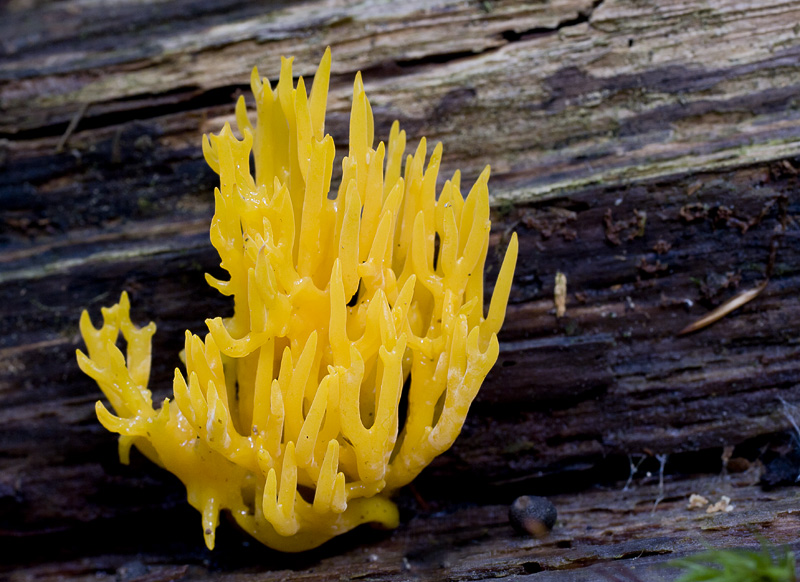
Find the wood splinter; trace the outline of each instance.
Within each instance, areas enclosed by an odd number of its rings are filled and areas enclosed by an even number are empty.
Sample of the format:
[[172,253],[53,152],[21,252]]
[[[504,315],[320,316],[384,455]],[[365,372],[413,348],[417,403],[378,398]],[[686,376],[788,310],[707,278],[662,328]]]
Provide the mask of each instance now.
[[715,322],[754,299],[763,291],[769,280],[765,280],[754,288],[745,291],[725,302],[700,319],[683,328],[677,335],[680,336],[697,331]]

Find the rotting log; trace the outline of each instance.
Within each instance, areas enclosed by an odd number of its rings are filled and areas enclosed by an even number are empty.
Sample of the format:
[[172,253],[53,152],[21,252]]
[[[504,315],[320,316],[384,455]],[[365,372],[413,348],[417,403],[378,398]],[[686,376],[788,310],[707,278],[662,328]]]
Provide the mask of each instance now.
[[[0,512],[0,566],[17,580],[88,579],[114,572],[121,580],[244,579],[253,573],[270,577],[403,579],[431,575],[444,580],[534,574],[545,580],[614,578],[614,563],[636,571],[709,544],[750,545],[755,530],[776,542],[797,542],[796,494],[791,487],[763,493],[756,483],[765,462],[789,449],[787,404],[800,404],[800,244],[798,239],[800,136],[796,99],[800,82],[799,5],[789,2],[569,0],[525,4],[512,2],[309,2],[260,5],[245,2],[119,3],[114,6],[66,1],[55,3],[7,3],[0,21]],[[295,72],[309,75],[328,44],[334,55],[328,127],[343,155],[353,74],[361,69],[376,117],[376,136],[385,138],[394,118],[409,132],[411,146],[423,135],[444,142],[443,175],[461,167],[466,185],[490,162],[495,216],[488,282],[511,230],[520,234],[521,255],[498,363],[481,392],[458,442],[399,497],[405,520],[396,532],[359,531],[308,555],[285,557],[254,546],[232,527],[223,525],[215,553],[203,550],[198,518],[176,480],[135,455],[130,468],[118,465],[115,441],[93,418],[97,389],[75,366],[78,313],[87,306],[94,317],[125,288],[131,293],[134,319],[158,323],[152,381],[156,396],[166,396],[185,328],[200,332],[205,316],[230,313],[231,305],[205,285],[202,273],[219,269],[207,235],[215,177],[202,160],[199,136],[231,120],[236,95],[245,94],[252,65],[274,80],[281,55],[296,55]],[[505,520],[506,505],[519,493],[553,494],[562,516],[549,540],[515,537]],[[758,297],[705,329],[680,337],[677,332],[709,310],[768,280]],[[723,516],[687,511],[690,492],[730,496],[736,508]],[[553,285],[558,270],[567,276],[567,312],[561,319],[554,316]],[[747,471],[723,475],[722,455]]]

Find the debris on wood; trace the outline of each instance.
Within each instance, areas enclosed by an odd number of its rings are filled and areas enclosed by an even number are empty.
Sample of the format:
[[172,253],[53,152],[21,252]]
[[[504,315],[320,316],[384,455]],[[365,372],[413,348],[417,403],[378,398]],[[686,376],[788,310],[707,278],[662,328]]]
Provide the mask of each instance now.
[[661,260],[656,260],[655,263],[649,263],[646,257],[642,256],[638,264],[637,265],[637,269],[648,275],[654,275],[661,272],[667,271],[669,267],[668,264],[661,263]]
[[706,513],[710,514],[722,512],[727,513],[732,511],[735,506],[731,504],[731,500],[729,496],[723,495],[718,502],[706,508]]
[[565,274],[559,271],[555,275],[554,300],[556,311],[556,317],[560,318],[564,316],[566,312],[567,279]]
[[687,197],[691,197],[701,189],[704,184],[701,180],[697,180],[689,186],[686,193]]
[[683,206],[679,212],[680,217],[686,222],[689,223],[705,219],[708,215],[709,211],[709,207],[707,205],[700,203],[691,203]]
[[672,245],[668,242],[662,239],[659,239],[652,248],[653,251],[660,255],[664,255],[671,249]]
[[606,239],[615,246],[621,245],[624,240],[629,241],[644,236],[647,217],[646,211],[633,210],[633,216],[625,220],[615,221],[613,215],[612,211],[609,207],[605,212],[603,219]]
[[767,285],[767,280],[755,287],[743,292],[727,301],[700,319],[682,329],[677,335],[679,336],[691,333],[699,330],[715,322],[749,302],[759,295]]
[[771,209],[783,196],[778,196],[766,201],[758,212],[749,216],[736,211],[733,207],[722,204],[715,206],[697,202],[684,205],[678,213],[685,223],[691,223],[709,219],[714,228],[737,228],[741,234],[745,234],[749,230],[760,223],[769,213]]
[[577,220],[577,213],[563,208],[555,207],[544,209],[528,208],[521,211],[520,218],[520,222],[527,227],[537,231],[540,235],[542,240],[546,240],[555,235],[561,236],[563,240],[568,241],[574,240],[577,236],[577,231],[569,225],[573,223]]
[[708,499],[703,496],[698,494],[692,493],[689,498],[689,501],[687,507],[689,509],[694,509],[701,508],[706,506],[710,503]]

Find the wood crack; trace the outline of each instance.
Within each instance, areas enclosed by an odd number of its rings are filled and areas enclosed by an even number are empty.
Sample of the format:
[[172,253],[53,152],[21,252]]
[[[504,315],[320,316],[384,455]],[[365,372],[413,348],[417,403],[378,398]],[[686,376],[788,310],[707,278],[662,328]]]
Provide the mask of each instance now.
[[555,26],[547,27],[534,27],[523,31],[507,30],[502,32],[501,36],[510,43],[531,39],[531,38],[555,34],[567,28],[583,24],[590,23],[592,17],[597,8],[599,8],[605,0],[594,0],[592,6],[587,10],[581,11],[573,18],[563,20],[558,22]]

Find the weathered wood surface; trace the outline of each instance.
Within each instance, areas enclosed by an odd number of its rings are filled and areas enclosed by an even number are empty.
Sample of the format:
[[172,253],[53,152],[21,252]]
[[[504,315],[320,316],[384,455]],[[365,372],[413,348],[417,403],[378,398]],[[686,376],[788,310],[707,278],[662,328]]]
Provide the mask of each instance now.
[[[281,555],[247,542],[235,529],[222,527],[222,546],[212,554],[198,551],[197,545],[176,541],[189,536],[184,526],[166,521],[150,538],[141,538],[133,549],[115,544],[102,545],[97,553],[51,563],[24,566],[10,575],[10,582],[25,581],[54,582],[65,579],[90,582],[113,577],[120,581],[165,582],[178,579],[232,582],[255,580],[301,580],[312,582],[331,580],[484,580],[504,578],[560,582],[672,580],[676,571],[665,567],[666,561],[705,549],[707,543],[718,547],[756,545],[753,532],[798,549],[797,530],[800,525],[796,498],[788,498],[783,492],[766,494],[747,484],[752,476],[743,475],[732,480],[710,477],[667,483],[668,496],[653,510],[659,487],[652,483],[624,492],[619,489],[553,496],[559,508],[561,520],[549,538],[541,540],[515,534],[507,522],[507,505],[494,504],[457,508],[442,512],[424,512],[409,519],[400,529],[390,533],[357,532],[324,548],[296,556]],[[734,500],[734,511],[707,515],[702,509],[687,510],[686,498],[698,490],[716,499],[726,494]],[[120,532],[108,531],[107,535],[117,537]]]
[[[544,579],[597,579],[610,561],[661,552],[629,564],[647,564],[710,544],[752,543],[748,524],[780,543],[797,531],[794,489],[761,493],[758,487],[717,480],[723,446],[752,461],[752,473],[787,440],[779,434],[791,426],[779,399],[800,404],[800,242],[798,186],[800,131],[796,100],[800,83],[800,4],[789,2],[570,0],[532,3],[472,2],[128,3],[113,5],[66,2],[8,2],[0,19],[0,485],[0,563],[19,580],[67,578],[174,579],[178,577],[240,579],[256,572],[314,580],[333,577],[474,579],[531,574]],[[462,168],[467,184],[490,162],[495,210],[494,248],[502,248],[512,228],[520,234],[522,251],[500,357],[455,447],[425,472],[416,486],[422,501],[404,492],[405,520],[399,531],[381,536],[364,531],[305,557],[286,558],[250,545],[230,527],[219,532],[221,548],[212,555],[202,550],[198,515],[184,504],[181,485],[138,457],[129,469],[118,465],[114,440],[97,423],[92,409],[99,392],[74,364],[79,311],[88,306],[95,316],[125,288],[131,293],[134,317],[158,322],[152,386],[165,396],[185,328],[201,331],[205,316],[229,313],[230,305],[202,282],[218,260],[206,237],[215,177],[202,160],[199,137],[231,119],[236,94],[245,92],[252,65],[274,80],[281,55],[294,55],[297,74],[311,73],[327,44],[334,54],[328,129],[344,150],[353,73],[361,69],[376,117],[376,135],[385,138],[391,121],[398,118],[414,144],[421,135],[444,142],[443,173]],[[555,498],[562,517],[551,539],[542,543],[514,537],[504,520],[505,505],[517,494],[568,492]],[[677,337],[677,331],[729,298],[762,282],[770,280],[758,298],[700,333]],[[684,509],[687,494],[715,489],[730,490],[738,509],[722,517],[697,517]],[[665,500],[650,514],[657,492],[643,474],[659,470],[654,455],[667,455]],[[567,314],[559,320],[552,314],[555,271],[568,275]],[[650,455],[623,496],[629,455]]]

